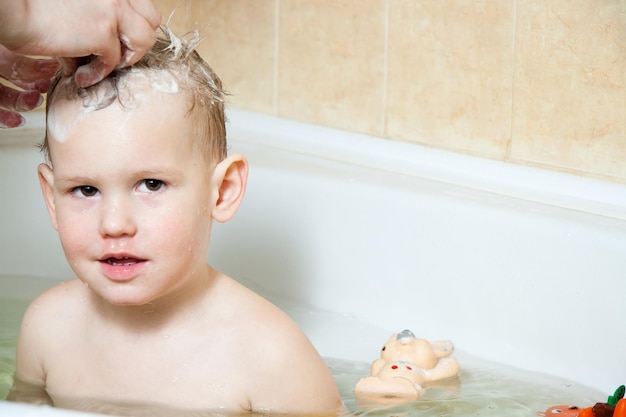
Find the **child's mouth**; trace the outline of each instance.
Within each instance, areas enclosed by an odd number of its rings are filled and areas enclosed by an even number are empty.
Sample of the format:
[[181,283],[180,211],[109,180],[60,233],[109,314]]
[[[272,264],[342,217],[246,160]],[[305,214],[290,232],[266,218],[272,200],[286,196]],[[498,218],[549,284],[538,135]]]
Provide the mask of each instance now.
[[141,260],[134,258],[127,257],[117,258],[110,257],[105,259],[104,258],[104,262],[112,266],[131,266],[140,262],[141,262]]
[[112,266],[131,266],[139,263],[144,261],[144,259],[140,259],[129,256],[123,256],[119,257],[111,256],[107,258],[103,258],[101,262],[103,262]]
[[116,254],[108,254],[102,257],[99,262],[100,262],[104,275],[110,280],[120,282],[125,282],[133,280],[141,274],[147,262],[147,259],[135,258],[131,253],[125,254],[120,253]]

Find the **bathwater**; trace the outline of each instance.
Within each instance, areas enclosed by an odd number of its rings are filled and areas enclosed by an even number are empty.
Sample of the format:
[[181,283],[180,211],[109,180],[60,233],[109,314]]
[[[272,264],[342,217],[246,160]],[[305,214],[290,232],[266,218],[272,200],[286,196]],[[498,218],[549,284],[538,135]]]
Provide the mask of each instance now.
[[[369,373],[369,363],[329,358],[325,358],[338,385],[343,400],[351,416],[416,417],[440,416],[531,417],[553,405],[562,404],[589,406],[606,399],[609,393],[601,393],[578,384],[541,374],[524,371],[478,359],[458,353],[457,357],[461,365],[461,372],[458,378],[427,385],[425,395],[418,400],[408,404],[391,406],[379,406],[364,404],[354,399],[353,390],[358,380]],[[10,389],[15,366],[14,355],[20,320],[28,304],[26,299],[7,298],[0,295],[0,399],[4,399]],[[190,412],[186,410],[173,410],[161,405],[139,406],[124,404],[106,404],[91,400],[71,406],[101,412],[128,415],[181,417],[186,416],[224,416],[223,412]],[[309,316],[316,313],[308,311]]]
[[20,300],[9,298],[0,297],[0,400],[5,398],[12,384],[15,365],[15,351],[20,321],[23,314],[28,304],[24,300]]

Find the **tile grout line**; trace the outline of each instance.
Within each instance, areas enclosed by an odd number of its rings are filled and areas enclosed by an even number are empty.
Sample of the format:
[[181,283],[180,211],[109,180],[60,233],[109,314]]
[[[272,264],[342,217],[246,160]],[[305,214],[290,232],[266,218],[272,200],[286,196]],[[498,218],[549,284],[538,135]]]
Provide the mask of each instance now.
[[273,96],[273,112],[275,116],[279,116],[279,103],[278,105],[279,97],[279,57],[280,50],[279,46],[280,36],[280,0],[275,0],[274,15],[274,23],[275,27],[274,34],[274,57]]
[[511,162],[511,153],[513,144],[514,122],[515,98],[516,60],[517,46],[517,27],[518,21],[517,16],[518,0],[514,0],[513,5],[513,22],[512,45],[511,89],[511,98],[509,126],[509,135],[505,149],[504,160],[506,162]]
[[389,12],[390,4],[390,0],[385,0],[384,25],[384,42],[383,61],[383,65],[382,96],[382,129],[381,134],[383,137],[387,137],[387,118],[388,82],[389,70],[388,66],[389,56],[389,22],[390,16]]

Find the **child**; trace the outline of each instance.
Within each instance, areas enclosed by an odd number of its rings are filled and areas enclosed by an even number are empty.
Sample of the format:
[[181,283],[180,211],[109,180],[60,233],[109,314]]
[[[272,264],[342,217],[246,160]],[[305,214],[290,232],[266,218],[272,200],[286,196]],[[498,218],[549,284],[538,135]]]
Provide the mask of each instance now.
[[206,263],[212,221],[226,222],[234,215],[244,197],[248,168],[246,159],[239,154],[226,155],[224,96],[219,79],[193,49],[197,39],[178,39],[165,28],[165,36],[134,66],[116,71],[98,85],[80,90],[70,78],[59,75],[48,96],[46,137],[42,147],[49,163],[38,166],[40,183],[53,226],[58,232],[67,259],[78,278],[46,291],[32,303],[24,317],[17,349],[16,385],[11,397],[22,401],[21,386],[37,387],[46,402],[62,407],[85,408],[85,399],[118,404],[155,404],[189,410],[219,410],[289,413],[336,413],[341,405],[337,390],[328,368],[298,326],[276,307]]

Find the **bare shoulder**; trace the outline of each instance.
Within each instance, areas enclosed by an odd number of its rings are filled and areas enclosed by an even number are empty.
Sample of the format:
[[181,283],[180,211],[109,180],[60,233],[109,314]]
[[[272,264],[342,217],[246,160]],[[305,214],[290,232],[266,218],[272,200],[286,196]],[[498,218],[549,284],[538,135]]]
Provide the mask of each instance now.
[[29,383],[39,383],[45,380],[44,369],[45,357],[48,350],[55,341],[66,340],[67,330],[81,313],[77,306],[85,286],[77,280],[73,280],[58,285],[44,292],[31,302],[23,317],[18,339],[16,356],[17,368],[16,373],[18,377]]
[[302,330],[287,314],[265,299],[244,287],[238,288],[236,285],[233,289],[239,308],[234,312],[243,342],[240,346],[255,347],[247,352],[242,352],[248,365],[247,381],[253,381],[249,394],[252,411],[272,410],[277,412],[318,413],[333,412],[341,404],[335,383],[328,367]]
[[275,305],[266,299],[232,279],[228,278],[228,287],[224,297],[225,301],[229,306],[224,309],[230,312],[229,316],[233,323],[239,330],[239,336],[254,341],[255,346],[270,346],[274,347],[270,351],[256,350],[264,355],[272,354],[273,351],[277,355],[284,351],[290,351],[296,347],[304,348],[301,354],[319,356],[301,329],[288,315]]
[[64,282],[45,291],[31,302],[24,316],[22,327],[28,327],[32,324],[37,324],[44,323],[62,315],[66,315],[70,312],[77,313],[76,308],[86,296],[86,288],[79,280],[75,279],[70,281]]

